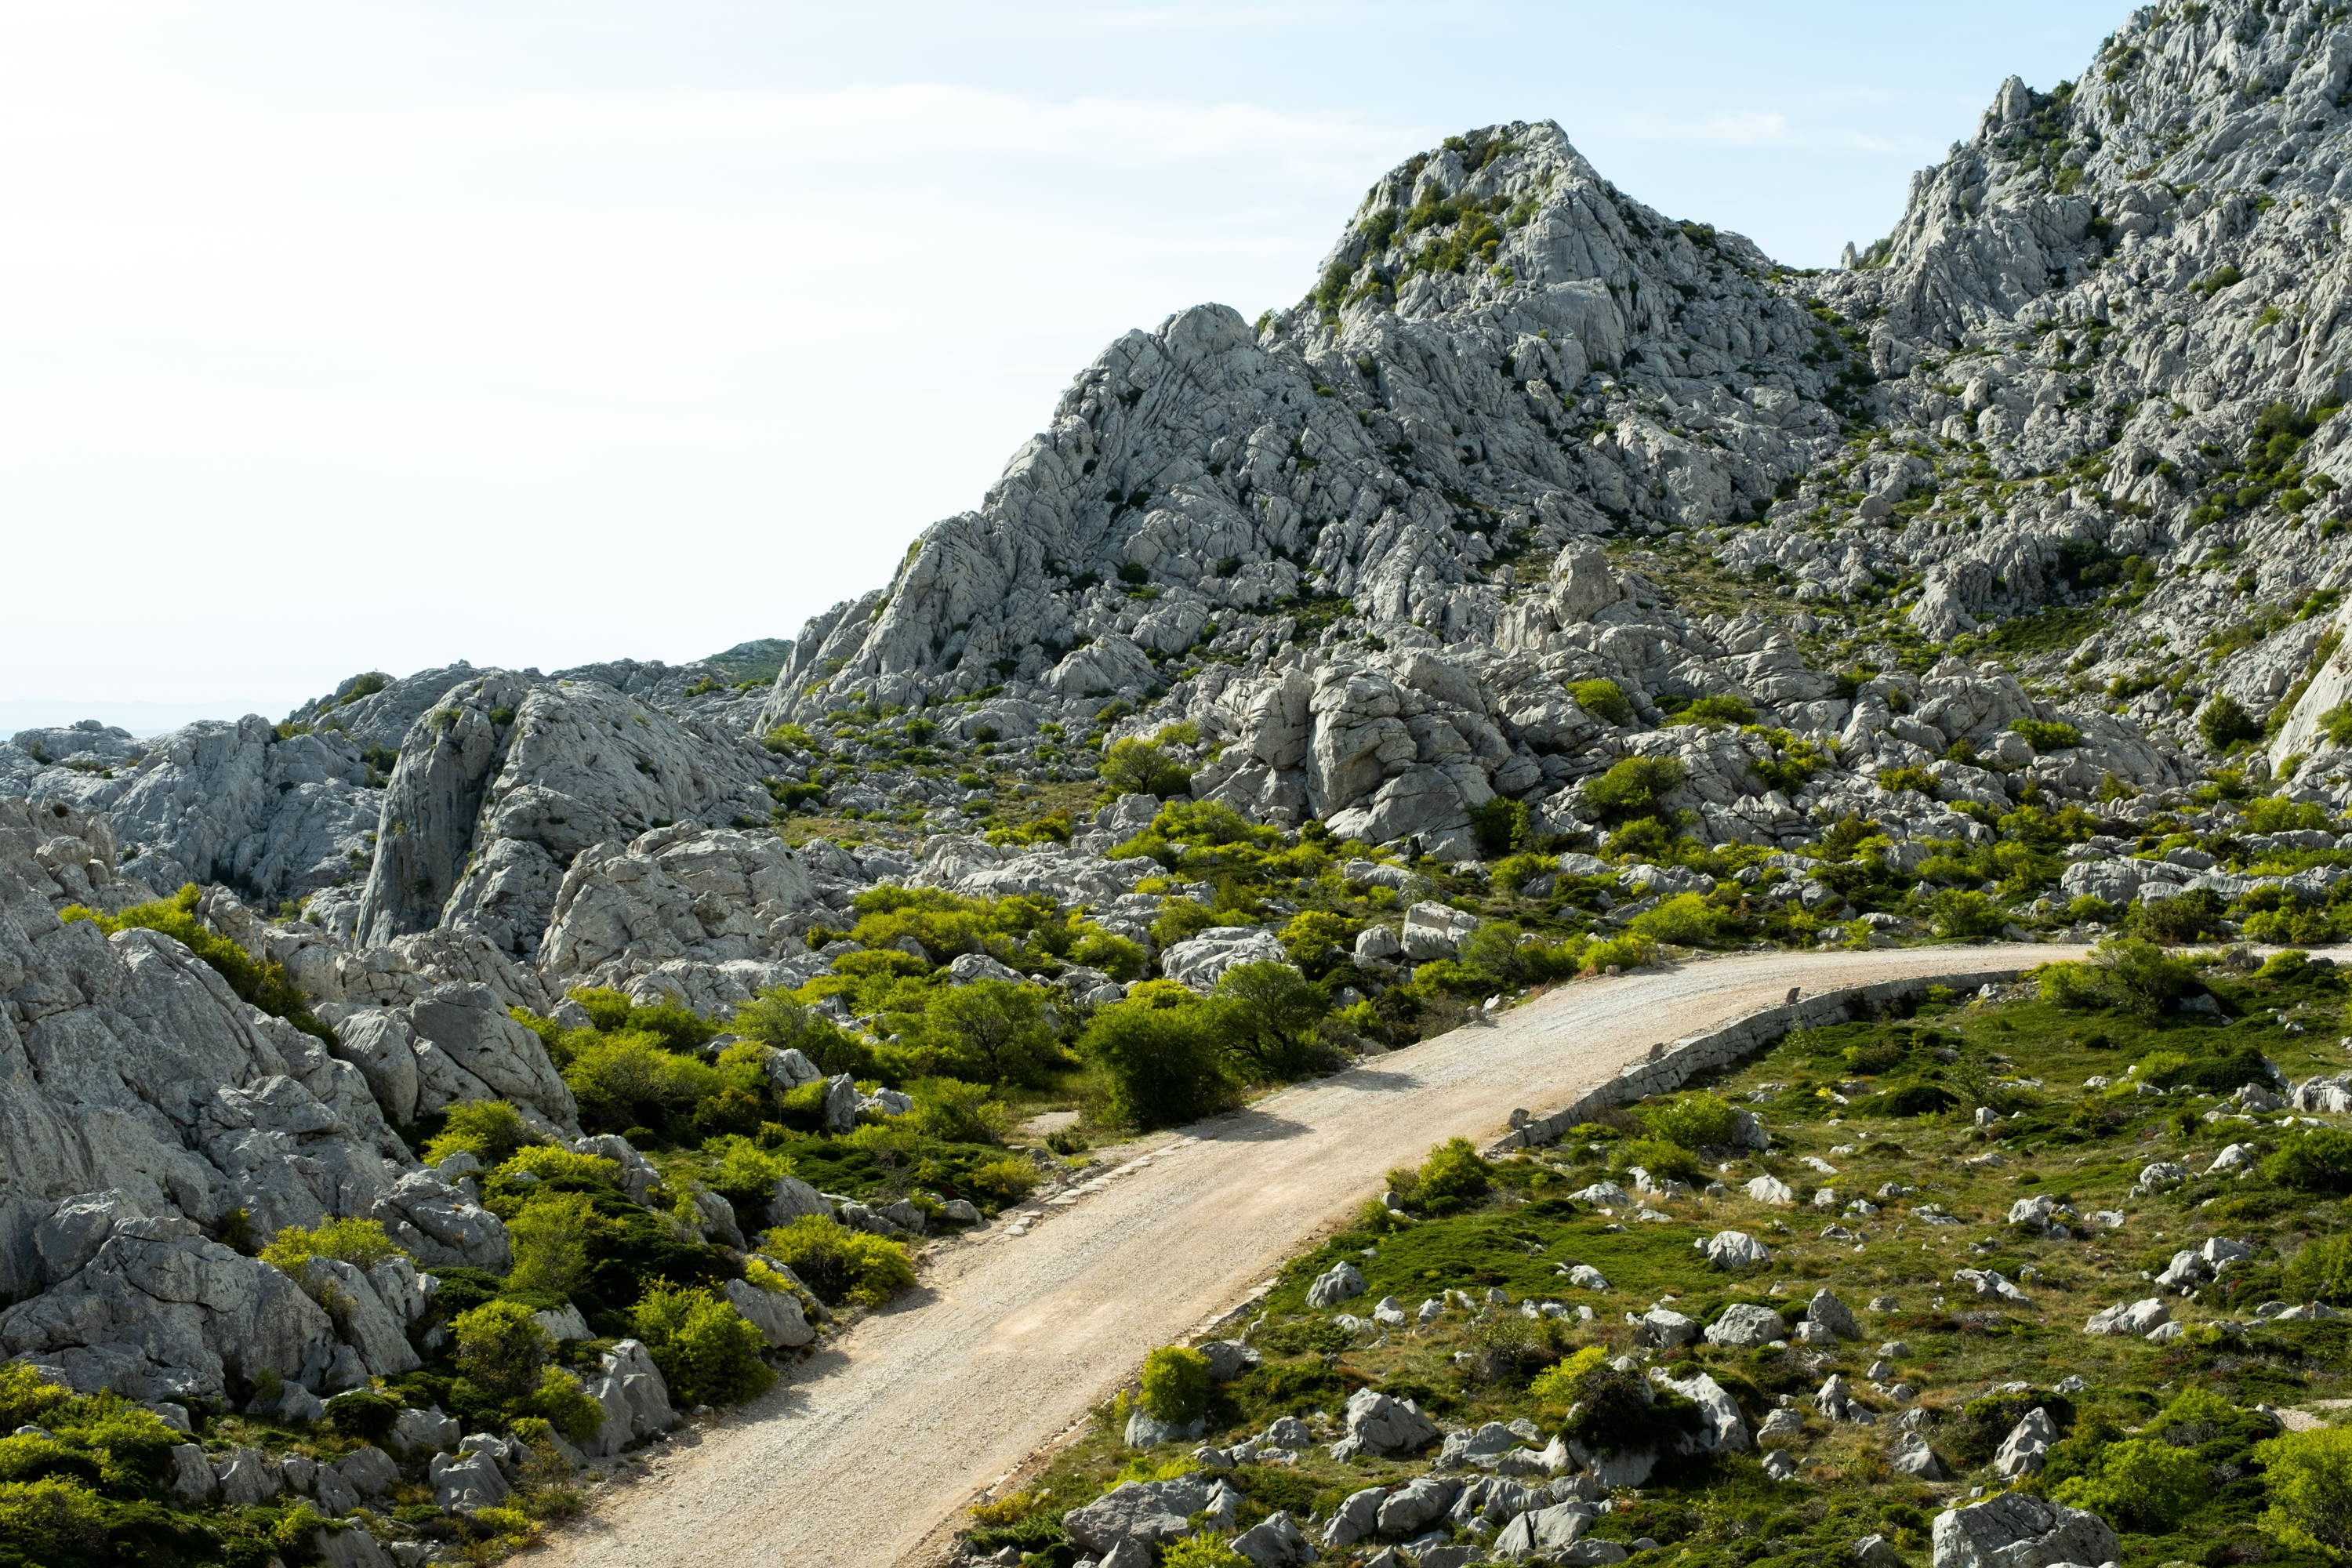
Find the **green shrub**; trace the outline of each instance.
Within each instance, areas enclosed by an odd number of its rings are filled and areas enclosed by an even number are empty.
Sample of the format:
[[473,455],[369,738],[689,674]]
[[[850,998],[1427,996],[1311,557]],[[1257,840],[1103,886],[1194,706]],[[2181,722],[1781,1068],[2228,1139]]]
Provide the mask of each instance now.
[[2340,1233],[2307,1240],[2285,1267],[2284,1277],[2287,1293],[2295,1302],[2322,1301],[2337,1305],[2352,1304],[2352,1233]]
[[2263,1481],[2268,1506],[2259,1520],[2263,1531],[2291,1550],[2317,1552],[2338,1557],[2352,1550],[2352,1428],[2337,1427],[2287,1433],[2257,1445],[2252,1455],[2264,1468]]
[[2213,698],[2200,714],[2197,722],[2199,731],[2210,750],[2225,752],[2240,744],[2258,740],[2262,734],[2262,725],[2234,699],[2225,694]]
[[1496,795],[1471,811],[1471,825],[1482,858],[1496,859],[1526,847],[1532,831],[1532,813],[1526,802]]
[[1743,725],[1756,722],[1758,715],[1754,708],[1739,698],[1726,694],[1712,694],[1697,698],[1674,716],[1676,723],[1719,723]]
[[1631,1140],[1618,1147],[1617,1159],[1622,1168],[1641,1167],[1654,1177],[1669,1177],[1688,1182],[1696,1179],[1701,1171],[1697,1157],[1688,1147],[1656,1137],[1643,1137]]
[[1636,1114],[1649,1134],[1691,1151],[1732,1145],[1739,1133],[1739,1113],[1734,1107],[1716,1095],[1700,1089],[1642,1108]]
[[332,1031],[311,1013],[308,1000],[279,963],[253,959],[236,942],[205,927],[194,913],[202,894],[194,883],[184,884],[172,899],[138,905],[109,916],[75,903],[59,910],[60,921],[88,921],[110,937],[131,928],[151,929],[174,939],[221,976],[240,999],[289,1023],[332,1047],[338,1043]]
[[1567,689],[1577,704],[1588,713],[1609,723],[1622,727],[1632,726],[1635,717],[1631,700],[1616,682],[1605,678],[1567,683]]
[[553,1144],[536,1144],[522,1149],[495,1168],[494,1174],[501,1178],[526,1177],[537,1184],[552,1186],[618,1188],[620,1165],[614,1160],[580,1153]]
[[543,1142],[511,1103],[501,1100],[460,1102],[448,1108],[441,1131],[428,1142],[421,1156],[425,1163],[434,1165],[457,1152],[471,1153],[487,1167],[499,1166],[525,1147]]
[[2264,1178],[2301,1191],[2352,1193],[2352,1133],[2333,1127],[2309,1130],[2285,1142],[2265,1160],[2261,1169]]
[[2081,734],[2074,726],[2063,722],[2022,719],[2011,723],[2010,730],[2024,738],[2037,752],[2045,752],[2077,747],[2081,744]]
[[1234,965],[1220,975],[1213,994],[1226,1047],[1243,1058],[1256,1076],[1276,1080],[1299,1078],[1323,1061],[1311,1034],[1314,1025],[1328,1012],[1328,1002],[1290,965],[1270,960]]
[[541,1372],[540,1383],[526,1404],[537,1419],[544,1420],[565,1437],[576,1443],[593,1437],[604,1424],[605,1413],[600,1402],[587,1393],[573,1373],[551,1365]]
[[562,1075],[577,1100],[583,1122],[594,1128],[616,1132],[641,1126],[661,1130],[677,1119],[689,1118],[696,1105],[730,1086],[719,1069],[698,1058],[667,1050],[656,1034],[633,1028],[612,1034],[601,1033],[583,1042]]
[[1582,1349],[1538,1374],[1528,1387],[1529,1397],[1540,1411],[1557,1420],[1561,1436],[1601,1453],[1670,1450],[1675,1439],[1697,1426],[1697,1410],[1693,1402],[1645,1386],[1640,1372],[1622,1372],[1612,1365],[1606,1347],[1596,1345]]
[[1917,765],[1881,770],[1876,776],[1879,788],[1891,794],[1914,791],[1932,799],[1936,797],[1937,781],[1932,773]]
[[1605,821],[1616,823],[1661,815],[1663,798],[1685,782],[1688,772],[1678,760],[1671,757],[1630,757],[1620,760],[1599,777],[1584,784],[1585,802],[1598,811]]
[[2111,1444],[2102,1450],[2089,1473],[2057,1483],[2051,1494],[2057,1502],[2095,1511],[2119,1530],[2147,1533],[2165,1531],[2200,1506],[2208,1498],[2207,1467],[2194,1453],[2158,1440],[2134,1438]]
[[532,1309],[516,1300],[492,1300],[458,1315],[449,1325],[456,1345],[458,1373],[494,1403],[509,1405],[528,1396],[536,1390],[552,1346],[551,1336],[534,1319]]
[[1189,787],[1192,773],[1156,745],[1139,739],[1130,738],[1115,742],[1106,753],[1097,772],[1106,788],[1114,795],[1143,795],[1164,797],[1183,794]]
[[2330,744],[2338,747],[2352,746],[2352,700],[2334,705],[2321,715],[2318,721],[2320,731]]
[[1121,1122],[1145,1128],[1179,1124],[1195,1120],[1230,1104],[1233,1087],[1217,1035],[1215,1012],[1191,998],[1177,1000],[1154,994],[1129,998],[1101,1009],[1089,1023],[1081,1040],[1081,1051],[1100,1066],[1108,1081],[1110,1114]]
[[1146,1413],[1160,1422],[1182,1426],[1200,1419],[1206,1410],[1211,1388],[1208,1359],[1199,1352],[1178,1346],[1162,1346],[1149,1352],[1144,1359],[1140,1377],[1140,1403]]
[[930,1002],[925,1013],[924,1038],[943,1047],[957,1064],[958,1076],[990,1084],[1040,1084],[1050,1070],[1065,1062],[1059,1044],[1045,1018],[1041,993],[1034,986],[985,979],[948,989]]
[[885,1237],[850,1229],[822,1216],[804,1216],[764,1234],[761,1250],[792,1271],[827,1305],[880,1306],[915,1283],[911,1260],[902,1246]]
[[1149,962],[1143,946],[1130,939],[1092,925],[1084,927],[1069,955],[1076,963],[1103,971],[1117,981],[1127,983],[1140,978]]
[[381,1445],[393,1430],[401,1407],[400,1401],[372,1390],[359,1389],[338,1394],[325,1402],[325,1424],[334,1433],[367,1443]]
[[75,1481],[53,1479],[23,1483],[0,1484],[0,1538],[30,1563],[78,1563],[100,1560],[89,1555],[106,1542],[106,1506],[99,1495]]
[[965,1178],[966,1184],[981,1194],[1003,1203],[1015,1202],[1035,1187],[1040,1178],[1036,1167],[1028,1161],[1013,1155],[1005,1155],[979,1163],[970,1170]]
[[1252,1562],[1213,1535],[1203,1534],[1181,1539],[1167,1548],[1161,1558],[1161,1568],[1253,1568]]
[[710,1289],[699,1287],[674,1288],[657,1279],[650,1284],[631,1311],[632,1326],[668,1383],[674,1402],[687,1405],[735,1404],[758,1395],[772,1384],[775,1375],[761,1357],[763,1337],[727,1300]]
[[2127,929],[2150,941],[2169,945],[2190,942],[2218,931],[2225,908],[2219,895],[2211,889],[2193,889],[2164,899],[2136,903],[2126,915]]
[[535,1195],[507,1221],[513,1258],[509,1282],[512,1289],[571,1295],[582,1286],[591,1269],[591,1247],[599,1228],[591,1194],[575,1192]]
[[2118,911],[2114,904],[2092,895],[2078,895],[2068,903],[2064,915],[2070,923],[2111,923],[2116,920]]
[[391,1241],[381,1223],[372,1219],[329,1219],[314,1228],[286,1227],[259,1253],[260,1258],[291,1276],[299,1277],[304,1263],[313,1256],[327,1258],[365,1269],[394,1258],[406,1258],[408,1254]]
[[1727,928],[1736,928],[1736,921],[1728,918],[1728,912],[1709,901],[1704,895],[1693,892],[1672,896],[1628,922],[1627,931],[1641,937],[1685,947],[1696,947],[1720,939]]
[[2009,922],[2008,914],[1979,890],[1961,889],[1942,889],[1928,902],[1933,929],[1940,936],[1963,940],[1974,940],[2000,935]]
[[0,1426],[13,1431],[17,1426],[45,1422],[53,1409],[74,1397],[71,1390],[49,1380],[32,1365],[19,1362],[0,1363]]
[[914,1080],[906,1086],[916,1105],[912,1115],[919,1131],[927,1136],[951,1142],[991,1143],[998,1142],[1009,1120],[1005,1103],[990,1098],[988,1087],[950,1078],[932,1077]]
[[1434,1208],[1462,1205],[1486,1194],[1490,1189],[1494,1169],[1465,1138],[1454,1137],[1433,1148],[1420,1168],[1415,1194],[1421,1202]]

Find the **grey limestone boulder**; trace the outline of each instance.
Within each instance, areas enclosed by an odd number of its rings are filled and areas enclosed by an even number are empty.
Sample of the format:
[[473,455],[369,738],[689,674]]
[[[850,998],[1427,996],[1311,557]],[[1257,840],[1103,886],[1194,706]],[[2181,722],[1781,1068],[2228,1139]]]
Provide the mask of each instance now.
[[2142,1335],[2170,1321],[2169,1309],[2160,1298],[2150,1298],[2133,1302],[2117,1304],[2092,1315],[2085,1324],[2084,1333],[2098,1336]]
[[435,1454],[428,1465],[428,1480],[433,1489],[435,1504],[446,1510],[469,1513],[502,1503],[511,1490],[490,1452],[477,1449],[453,1455]]
[[580,1447],[592,1458],[608,1458],[633,1443],[673,1426],[677,1418],[669,1400],[667,1383],[644,1345],[635,1340],[623,1340],[603,1355],[600,1372],[583,1380],[583,1388],[604,1409],[604,1424]]
[[1409,1401],[1400,1401],[1369,1389],[1358,1389],[1344,1406],[1344,1419],[1349,1435],[1365,1451],[1384,1456],[1416,1452],[1439,1438],[1439,1429]]
[[1231,1540],[1231,1549],[1257,1568],[1303,1568],[1315,1561],[1316,1552],[1313,1545],[1288,1512],[1277,1510],[1258,1524]]
[[787,1292],[767,1290],[740,1279],[723,1283],[722,1290],[738,1312],[756,1328],[771,1348],[796,1348],[813,1342],[816,1331],[808,1323],[799,1300]]
[[1306,1295],[1307,1305],[1317,1308],[1328,1308],[1363,1294],[1367,1287],[1362,1274],[1350,1263],[1343,1259],[1311,1282]]
[[2052,1568],[2058,1564],[2102,1564],[2117,1560],[2120,1547],[2114,1531],[2096,1515],[2023,1492],[2011,1491],[1936,1515],[1931,1531],[1933,1568]]
[[1194,1475],[1164,1481],[1123,1483],[1090,1503],[1066,1512],[1063,1522],[1067,1538],[1080,1550],[1100,1557],[1122,1542],[1132,1540],[1150,1547],[1174,1541],[1190,1532],[1189,1516],[1206,1508],[1211,1487]]
[[1759,1267],[1770,1260],[1770,1250],[1748,1235],[1738,1231],[1726,1230],[1695,1243],[1695,1247],[1705,1254],[1710,1267],[1735,1271]]
[[1708,1342],[1733,1348],[1752,1348],[1787,1338],[1788,1331],[1784,1320],[1770,1309],[1749,1303],[1735,1303],[1727,1307],[1704,1332]]
[[1163,975],[1198,992],[1208,992],[1228,969],[1251,963],[1287,961],[1277,939],[1266,931],[1246,927],[1216,927],[1169,947],[1160,956]]
[[2045,1409],[2038,1406],[2011,1427],[1993,1458],[1994,1472],[2009,1480],[2041,1472],[2048,1448],[2061,1435],[2056,1425]]

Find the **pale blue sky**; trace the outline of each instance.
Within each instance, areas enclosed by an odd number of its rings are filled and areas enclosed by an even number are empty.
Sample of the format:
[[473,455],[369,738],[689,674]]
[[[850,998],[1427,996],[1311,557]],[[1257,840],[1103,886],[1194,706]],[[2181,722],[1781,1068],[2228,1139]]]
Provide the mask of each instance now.
[[973,503],[1072,374],[1117,333],[1204,299],[1255,311],[1297,299],[1361,191],[1394,162],[1467,126],[1554,118],[1609,178],[1666,214],[1742,230],[1783,261],[1820,266],[1892,225],[1910,175],[1966,135],[2006,74],[2045,87],[2079,70],[2126,8],[2070,0],[1947,6],[1811,4],[802,4],[705,0],[352,4],[345,0],[0,0],[0,507],[16,591],[0,625],[0,731],[84,713],[147,728],[187,715],[282,710],[352,671],[454,660],[549,667],[619,656],[685,659],[755,636],[793,636],[807,615],[878,582],[921,526]]

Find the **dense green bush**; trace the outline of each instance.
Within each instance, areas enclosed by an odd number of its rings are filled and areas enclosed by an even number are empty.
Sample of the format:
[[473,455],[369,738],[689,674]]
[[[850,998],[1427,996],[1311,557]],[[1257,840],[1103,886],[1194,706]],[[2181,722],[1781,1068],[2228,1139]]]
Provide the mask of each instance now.
[[2107,1445],[2088,1474],[2061,1481],[2051,1491],[2058,1502],[2095,1511],[2118,1529],[2154,1533],[2168,1529],[2196,1509],[2209,1494],[2205,1466],[2194,1453],[2158,1440],[2134,1438]]
[[1097,1012],[1082,1037],[1080,1050],[1101,1067],[1109,1089],[1109,1113],[1120,1122],[1145,1128],[1181,1124],[1220,1110],[1231,1102],[1234,1087],[1218,1038],[1215,1014],[1173,986],[1159,989],[1156,983]]
[[1700,1089],[1642,1107],[1636,1114],[1651,1136],[1662,1139],[1690,1151],[1733,1145],[1738,1134],[1740,1123],[1738,1110],[1716,1095]]
[[879,1306],[914,1284],[913,1266],[904,1247],[887,1238],[847,1228],[832,1220],[817,1216],[805,1216],[765,1233],[761,1250],[791,1270],[823,1300],[831,1305]]
[[1963,940],[1977,940],[1999,935],[2009,922],[2009,915],[1979,890],[1947,888],[1937,892],[1927,904],[1934,931],[1940,936]]
[[1295,1079],[1328,1063],[1328,1051],[1319,1050],[1312,1034],[1314,1025],[1328,1012],[1328,1001],[1287,963],[1264,961],[1235,965],[1220,975],[1213,991],[1216,1019],[1223,1026],[1224,1045],[1248,1063],[1255,1077],[1276,1080]]
[[1638,1166],[1654,1177],[1694,1182],[1700,1173],[1700,1163],[1693,1151],[1678,1143],[1656,1137],[1643,1137],[1631,1140],[1618,1147],[1617,1155],[1618,1163],[1626,1170]]
[[2099,942],[2087,962],[2047,964],[2036,972],[2042,999],[2072,1011],[2116,1008],[2149,1020],[2159,1016],[2173,1002],[2201,988],[2194,966],[2142,938],[2123,936]]
[[1180,1426],[1200,1419],[1206,1408],[1212,1386],[1208,1359],[1199,1352],[1179,1346],[1162,1346],[1147,1353],[1140,1372],[1140,1403],[1147,1414],[1160,1421]]
[[988,1084],[1038,1084],[1066,1060],[1052,1028],[1046,1024],[1041,993],[1035,987],[986,979],[950,988],[929,1003],[926,1012],[925,1041],[939,1045],[956,1076]]
[[2352,1550],[2352,1428],[2336,1427],[2287,1433],[2258,1445],[2252,1455],[2263,1468],[2267,1506],[2260,1521],[2263,1531],[2291,1550],[2318,1552],[2338,1559]]
[[1743,725],[1755,723],[1758,716],[1754,708],[1739,698],[1726,694],[1710,694],[1696,699],[1675,715],[1675,721],[1682,723],[1717,723]]
[[1616,682],[1605,678],[1568,683],[1567,689],[1571,697],[1586,712],[1609,723],[1622,727],[1632,726],[1635,716],[1631,700]]
[[587,1279],[591,1265],[591,1245],[598,1228],[591,1194],[572,1191],[535,1195],[506,1221],[512,1249],[512,1264],[509,1283],[515,1289],[546,1291],[570,1296]]
[[1608,822],[1618,823],[1663,815],[1663,798],[1685,782],[1688,773],[1678,760],[1669,757],[1630,757],[1620,760],[1601,775],[1583,785],[1585,800]]
[[2213,698],[2200,713],[2197,722],[2199,731],[2211,751],[2226,752],[2240,744],[2258,740],[2263,732],[2262,724],[2233,698],[2225,694]]
[[773,1384],[775,1374],[761,1356],[765,1345],[761,1333],[720,1294],[706,1288],[677,1288],[655,1280],[631,1311],[633,1327],[667,1381],[675,1402],[684,1405],[729,1405],[756,1396]]
[[381,1223],[371,1219],[328,1219],[314,1228],[289,1227],[280,1231],[259,1254],[262,1260],[299,1279],[305,1262],[313,1256],[327,1258],[365,1269],[406,1253],[390,1240]]
[[2286,1141],[2264,1161],[2261,1170],[2264,1178],[2298,1190],[2337,1193],[2352,1192],[2352,1132],[2334,1128],[2312,1129]]
[[2045,752],[2077,747],[2081,744],[2081,734],[2074,726],[2063,722],[2025,719],[2011,722],[2010,730],[2024,738],[2037,752]]
[[2320,1301],[2339,1305],[2352,1304],[2352,1232],[2315,1237],[2305,1243],[2287,1265],[2283,1275],[2287,1292],[2295,1302]]
[[515,1300],[493,1300],[458,1314],[450,1324],[459,1374],[493,1403],[507,1405],[521,1401],[535,1392],[553,1345],[550,1334],[535,1321],[532,1308]]
[[2156,942],[2172,944],[2190,942],[2219,931],[2225,908],[2219,895],[2210,889],[2193,889],[2168,898],[2135,903],[2126,915],[2129,928],[2136,933]]
[[1671,1451],[1675,1440],[1697,1426],[1697,1407],[1687,1400],[1647,1386],[1640,1372],[1622,1372],[1612,1364],[1605,1346],[1587,1346],[1538,1374],[1529,1386],[1528,1394],[1538,1408],[1557,1419],[1561,1436],[1601,1453]]
[[426,1145],[422,1155],[426,1163],[435,1164],[458,1152],[471,1153],[486,1166],[497,1166],[510,1159],[522,1148],[543,1142],[512,1104],[502,1100],[461,1102],[447,1109],[441,1131]]
[[1181,795],[1189,788],[1192,772],[1156,744],[1131,737],[1113,743],[1108,750],[1097,772],[1104,785],[1113,795],[1144,795],[1161,797]]

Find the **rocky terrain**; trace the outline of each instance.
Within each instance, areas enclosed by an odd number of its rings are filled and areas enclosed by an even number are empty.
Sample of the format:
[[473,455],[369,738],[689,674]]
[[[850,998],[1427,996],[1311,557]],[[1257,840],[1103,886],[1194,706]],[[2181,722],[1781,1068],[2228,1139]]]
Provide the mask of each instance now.
[[[1082,1177],[1088,1147],[1447,1030],[1537,988],[1703,950],[1981,940],[2333,942],[2352,915],[2352,674],[2340,565],[2352,351],[2341,233],[2352,117],[2352,19],[2327,4],[2225,0],[2135,12],[2074,83],[2005,84],[1971,139],[1916,179],[1895,232],[1822,273],[1780,267],[1737,235],[1659,215],[1614,187],[1548,121],[1469,131],[1378,179],[1297,307],[1256,320],[1200,305],[1108,347],[975,509],[925,530],[889,582],[803,627],[693,663],[363,672],[294,711],[140,737],[89,722],[0,743],[1,1349],[47,1381],[9,1395],[26,1426],[45,1399],[96,1432],[121,1394],[189,1438],[130,1461],[43,1459],[0,1489],[115,1474],[58,1539],[129,1541],[171,1458],[178,1550],[260,1562],[276,1550],[498,1556],[577,1505],[578,1474],[691,1407],[744,1399],[819,1333],[905,1289],[916,1244]],[[364,1447],[390,1512],[303,1488]],[[272,1523],[232,1514],[250,1453],[269,1455]],[[383,1448],[396,1420],[474,1444]]]

